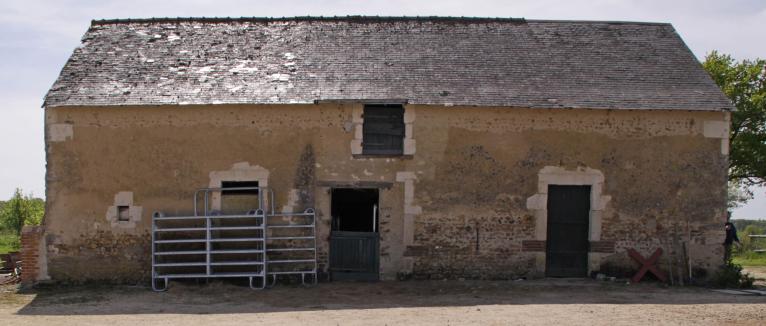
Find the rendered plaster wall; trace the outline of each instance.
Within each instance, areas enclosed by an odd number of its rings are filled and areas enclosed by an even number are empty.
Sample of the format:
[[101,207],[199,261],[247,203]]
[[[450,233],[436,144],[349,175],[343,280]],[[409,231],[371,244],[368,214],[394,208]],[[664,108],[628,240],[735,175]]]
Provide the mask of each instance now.
[[[711,121],[717,122],[718,127],[727,126],[727,115],[722,113],[639,111],[556,110],[483,110],[478,115],[470,108],[454,108],[447,114],[437,109],[418,109],[418,121],[429,121],[427,125],[416,124],[415,134],[418,141],[417,162],[424,162],[417,170],[416,203],[423,208],[415,223],[415,244],[405,254],[414,260],[414,274],[419,277],[438,278],[455,276],[508,278],[545,275],[545,200],[534,204],[534,199],[543,197],[548,184],[583,184],[592,186],[590,241],[599,252],[590,252],[590,270],[618,273],[637,268],[624,252],[628,248],[635,248],[646,256],[659,246],[670,252],[673,238],[679,243],[688,240],[694,267],[709,269],[721,263],[721,226],[725,216],[726,144],[726,129],[711,130]],[[526,241],[541,244],[536,248],[523,248]],[[428,143],[419,137],[428,134]]]
[[[502,278],[542,275],[545,256],[539,249],[543,215],[528,199],[541,198],[540,173],[547,167],[567,171],[597,171],[602,174],[601,195],[610,198],[598,212],[600,253],[592,253],[591,268],[633,268],[623,250],[634,247],[645,254],[667,241],[671,234],[691,235],[691,253],[695,264],[708,269],[719,262],[721,236],[720,225],[725,215],[726,114],[713,112],[571,110],[540,110],[504,108],[406,106],[411,153],[403,157],[370,158],[354,155],[360,104],[331,103],[315,105],[234,105],[143,107],[63,107],[46,109],[47,191],[48,202],[44,224],[49,276],[56,281],[109,280],[121,282],[148,279],[151,212],[162,211],[167,215],[191,214],[193,190],[227,181],[256,181],[275,190],[275,208],[287,211],[301,211],[309,206],[317,208],[320,268],[327,269],[331,187],[371,187],[380,188],[381,276],[385,279],[413,276],[427,278],[460,277]],[[120,222],[117,206],[129,206]],[[538,241],[536,251],[533,244],[523,248],[524,241]]]

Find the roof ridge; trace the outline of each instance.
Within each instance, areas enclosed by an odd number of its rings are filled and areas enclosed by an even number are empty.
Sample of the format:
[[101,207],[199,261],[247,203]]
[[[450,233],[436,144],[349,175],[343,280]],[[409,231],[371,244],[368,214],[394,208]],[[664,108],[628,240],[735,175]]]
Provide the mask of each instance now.
[[636,25],[667,25],[672,27],[672,23],[665,22],[627,21],[607,20],[584,20],[552,19],[532,19],[509,17],[449,16],[378,16],[356,15],[347,15],[345,16],[302,16],[268,17],[247,16],[239,17],[166,17],[98,19],[91,20],[91,25],[128,24],[133,23],[169,23],[192,22],[218,23],[235,22],[268,22],[291,21],[344,21],[355,22],[406,21],[429,21],[470,22],[474,23],[479,22],[537,23],[558,23],[591,24]]
[[495,22],[524,23],[527,21],[523,18],[501,17],[430,16],[376,16],[354,15],[349,15],[345,16],[304,16],[282,17],[176,17],[162,17],[140,18],[116,19],[95,19],[91,21],[91,26],[100,25],[119,24],[142,23],[169,23],[192,22],[218,23],[235,22],[267,22],[290,21],[343,21],[356,22],[405,21],[440,21],[459,22],[463,21],[468,22]]
[[526,19],[525,21],[529,23],[576,23],[591,24],[600,23],[604,24],[627,25],[668,25],[672,26],[672,23],[666,22],[656,22],[634,21],[617,21],[607,20],[603,21],[599,20],[559,20],[537,19]]

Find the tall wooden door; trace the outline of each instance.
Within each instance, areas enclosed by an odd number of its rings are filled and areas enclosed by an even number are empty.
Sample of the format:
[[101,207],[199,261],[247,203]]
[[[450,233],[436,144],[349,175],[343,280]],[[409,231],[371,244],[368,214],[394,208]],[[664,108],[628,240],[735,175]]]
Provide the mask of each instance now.
[[547,225],[546,275],[550,277],[586,277],[588,266],[589,234],[590,192],[590,186],[564,186],[550,185],[548,191],[547,214],[548,214]]

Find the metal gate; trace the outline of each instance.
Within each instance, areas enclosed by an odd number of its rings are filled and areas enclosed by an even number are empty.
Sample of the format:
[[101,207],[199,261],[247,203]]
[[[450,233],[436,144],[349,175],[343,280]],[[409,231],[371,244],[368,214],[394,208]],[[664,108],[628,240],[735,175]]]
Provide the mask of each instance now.
[[[280,275],[300,275],[304,284],[317,282],[316,229],[315,211],[310,207],[301,213],[276,213],[274,207],[275,200],[272,189],[260,187],[201,188],[195,193],[193,216],[166,216],[161,212],[155,212],[152,217],[151,249],[152,259],[152,288],[156,291],[166,291],[170,279],[248,278],[251,288],[265,288],[269,276],[273,286]],[[243,214],[226,215],[210,209],[211,194],[226,191],[257,191],[257,208]],[[201,193],[204,199],[203,212],[198,212],[198,198]],[[271,205],[265,205],[266,198]]]
[[330,248],[330,266],[333,280],[378,280],[379,262],[379,234],[376,232],[364,232],[334,231],[331,233]]
[[546,261],[546,276],[553,277],[587,277],[589,236],[590,186],[562,186],[550,185],[548,191],[547,211],[548,215]]

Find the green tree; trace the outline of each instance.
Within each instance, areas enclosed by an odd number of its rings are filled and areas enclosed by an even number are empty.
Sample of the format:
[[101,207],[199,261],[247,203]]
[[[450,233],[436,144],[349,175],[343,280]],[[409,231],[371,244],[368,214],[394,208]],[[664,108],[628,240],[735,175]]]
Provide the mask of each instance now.
[[755,196],[753,193],[747,186],[737,180],[731,180],[728,182],[727,201],[727,207],[729,211],[742,206]]
[[766,60],[760,59],[736,61],[731,56],[712,51],[705,59],[703,66],[717,84],[734,104],[736,111],[732,113],[731,120],[729,166],[729,180],[741,188],[745,188],[749,186],[766,184]]
[[44,201],[38,198],[34,198],[31,194],[27,195],[23,195],[22,190],[17,188],[14,193],[13,197],[5,203],[0,211],[0,220],[5,228],[12,230],[19,235],[24,225],[39,225],[44,214]]

